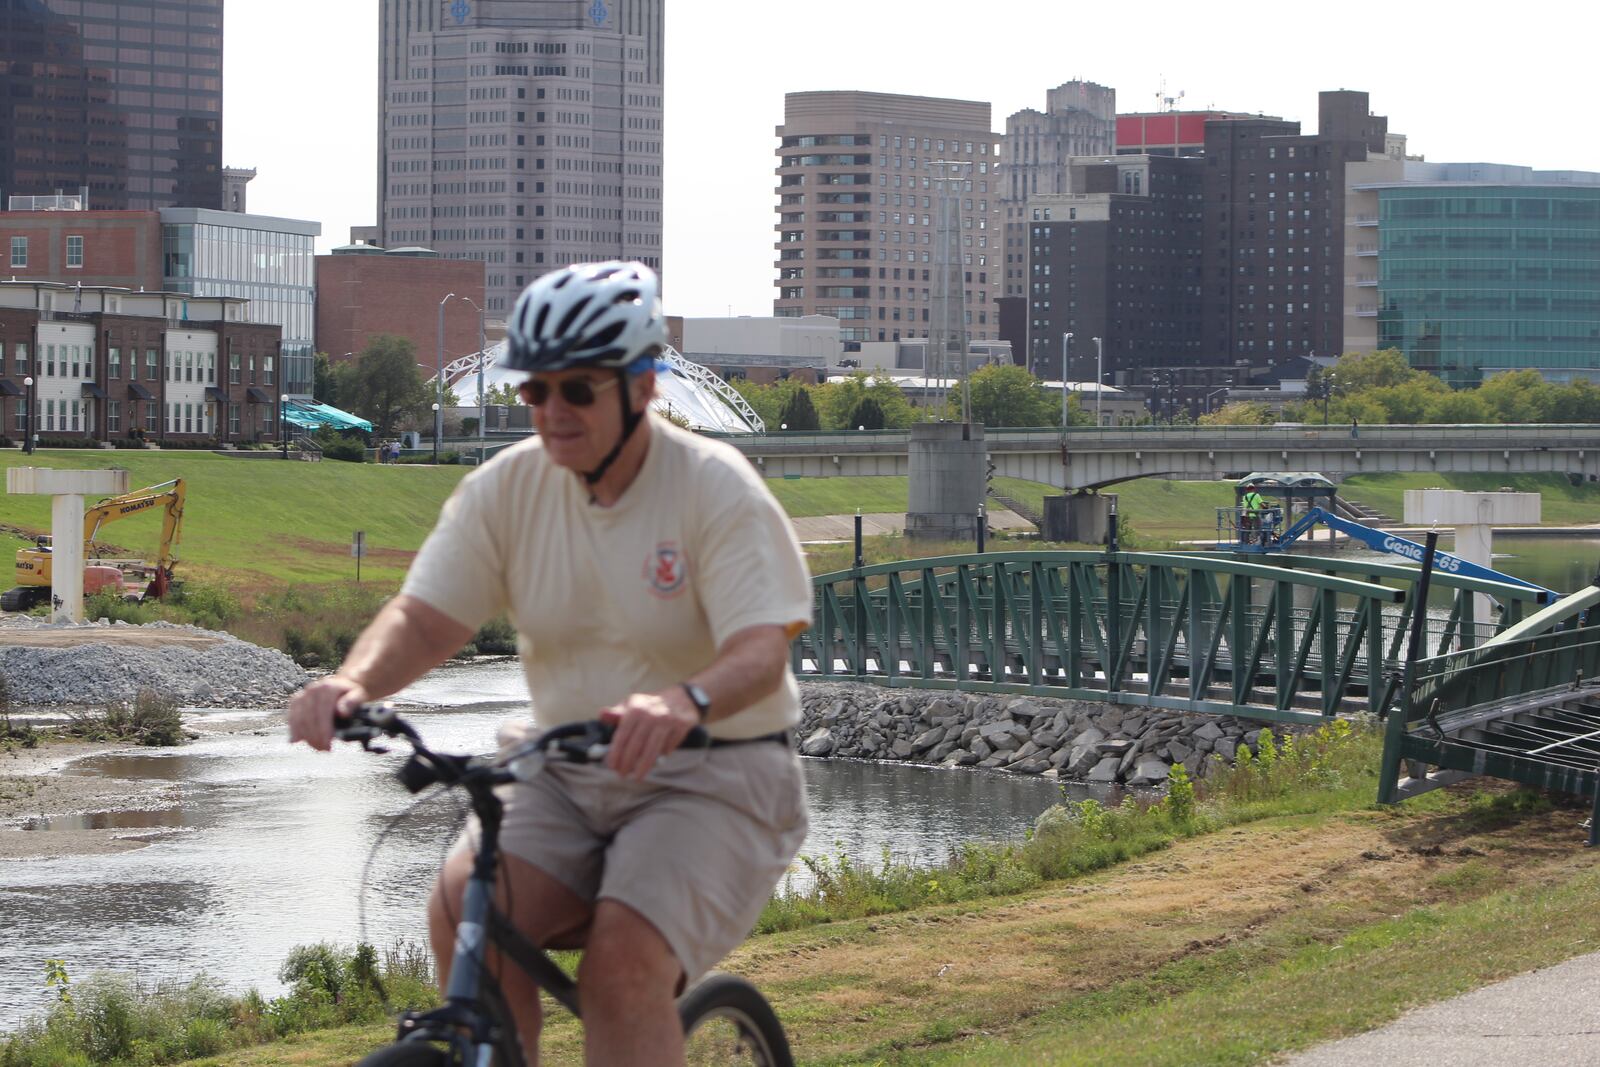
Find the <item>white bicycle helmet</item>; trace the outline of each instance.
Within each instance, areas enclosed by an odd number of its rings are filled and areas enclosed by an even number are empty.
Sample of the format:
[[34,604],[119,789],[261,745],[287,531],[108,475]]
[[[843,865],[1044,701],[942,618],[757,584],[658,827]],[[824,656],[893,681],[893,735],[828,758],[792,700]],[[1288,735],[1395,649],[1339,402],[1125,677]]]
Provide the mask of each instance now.
[[522,292],[507,323],[506,369],[531,373],[551,372],[586,367],[614,370],[621,380],[617,392],[622,410],[622,430],[615,444],[593,470],[580,473],[591,486],[610,468],[645,417],[632,409],[627,382],[630,374],[652,369],[667,343],[666,323],[661,311],[659,281],[654,271],[640,262],[609,262],[575,265],[542,276]]
[[506,369],[535,373],[564,370],[582,366],[622,369],[659,354],[667,344],[666,324],[661,311],[659,282],[655,272],[640,262],[609,262],[574,265],[539,277],[520,296],[507,323]]

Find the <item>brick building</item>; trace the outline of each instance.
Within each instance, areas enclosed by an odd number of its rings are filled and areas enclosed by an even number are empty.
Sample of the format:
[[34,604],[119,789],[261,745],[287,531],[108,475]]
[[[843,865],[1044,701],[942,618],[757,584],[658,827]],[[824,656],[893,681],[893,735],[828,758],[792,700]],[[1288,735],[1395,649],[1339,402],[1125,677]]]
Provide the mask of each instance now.
[[444,303],[444,363],[479,349],[479,314],[472,306],[485,307],[485,264],[480,260],[446,259],[426,249],[396,249],[387,252],[373,245],[349,245],[316,257],[316,349],[338,362],[360,353],[375,335],[386,334],[407,338],[414,344],[418,362],[432,367],[439,354],[439,303],[451,292],[457,297]]
[[160,213],[152,211],[0,211],[0,276],[5,278],[153,290],[162,289],[162,234]]
[[197,298],[184,294],[20,281],[0,283],[0,436],[19,442],[30,425],[44,447],[57,440],[84,439],[108,442],[136,439],[173,444],[272,442],[279,432],[281,327],[247,322],[247,301],[229,297]]

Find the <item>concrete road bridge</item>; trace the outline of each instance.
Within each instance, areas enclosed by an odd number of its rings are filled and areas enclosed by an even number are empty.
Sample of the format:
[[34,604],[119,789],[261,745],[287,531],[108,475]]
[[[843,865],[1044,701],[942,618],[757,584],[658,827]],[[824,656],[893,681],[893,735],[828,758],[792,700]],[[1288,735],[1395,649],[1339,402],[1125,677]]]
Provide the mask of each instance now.
[[[1046,483],[1065,490],[1093,489],[1152,475],[1208,480],[1260,470],[1314,470],[1336,477],[1359,473],[1390,472],[1564,473],[1600,480],[1600,425],[1394,425],[1361,427],[1355,436],[1349,426],[1145,427],[1049,429],[985,429],[985,441],[997,475]],[[769,477],[822,477],[908,474],[908,431],[861,431],[852,433],[774,433],[725,437]]]

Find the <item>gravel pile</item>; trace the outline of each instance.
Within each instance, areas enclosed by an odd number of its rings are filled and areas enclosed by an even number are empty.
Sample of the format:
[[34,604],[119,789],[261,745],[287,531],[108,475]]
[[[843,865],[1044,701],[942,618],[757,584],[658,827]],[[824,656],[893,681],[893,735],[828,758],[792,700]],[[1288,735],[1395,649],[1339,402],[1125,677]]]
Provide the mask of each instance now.
[[310,680],[308,674],[282,652],[253,645],[229,634],[160,622],[139,626],[101,621],[74,627],[56,625],[28,616],[0,615],[0,629],[35,627],[55,631],[161,630],[218,638],[217,643],[197,648],[168,645],[152,647],[87,641],[70,647],[52,648],[0,646],[0,673],[7,681],[11,701],[18,706],[67,704],[92,706],[132,700],[140,691],[150,690],[185,705],[243,707],[281,705],[287,696]]

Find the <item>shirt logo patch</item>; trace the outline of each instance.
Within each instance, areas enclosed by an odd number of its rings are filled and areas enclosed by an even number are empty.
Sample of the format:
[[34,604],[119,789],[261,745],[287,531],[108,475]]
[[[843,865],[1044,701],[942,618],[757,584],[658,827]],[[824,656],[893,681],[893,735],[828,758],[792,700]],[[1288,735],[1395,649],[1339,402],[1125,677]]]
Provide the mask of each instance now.
[[686,584],[688,565],[686,556],[675,542],[662,542],[657,545],[652,556],[645,561],[644,576],[649,585],[651,593],[659,598],[672,598],[681,593]]

